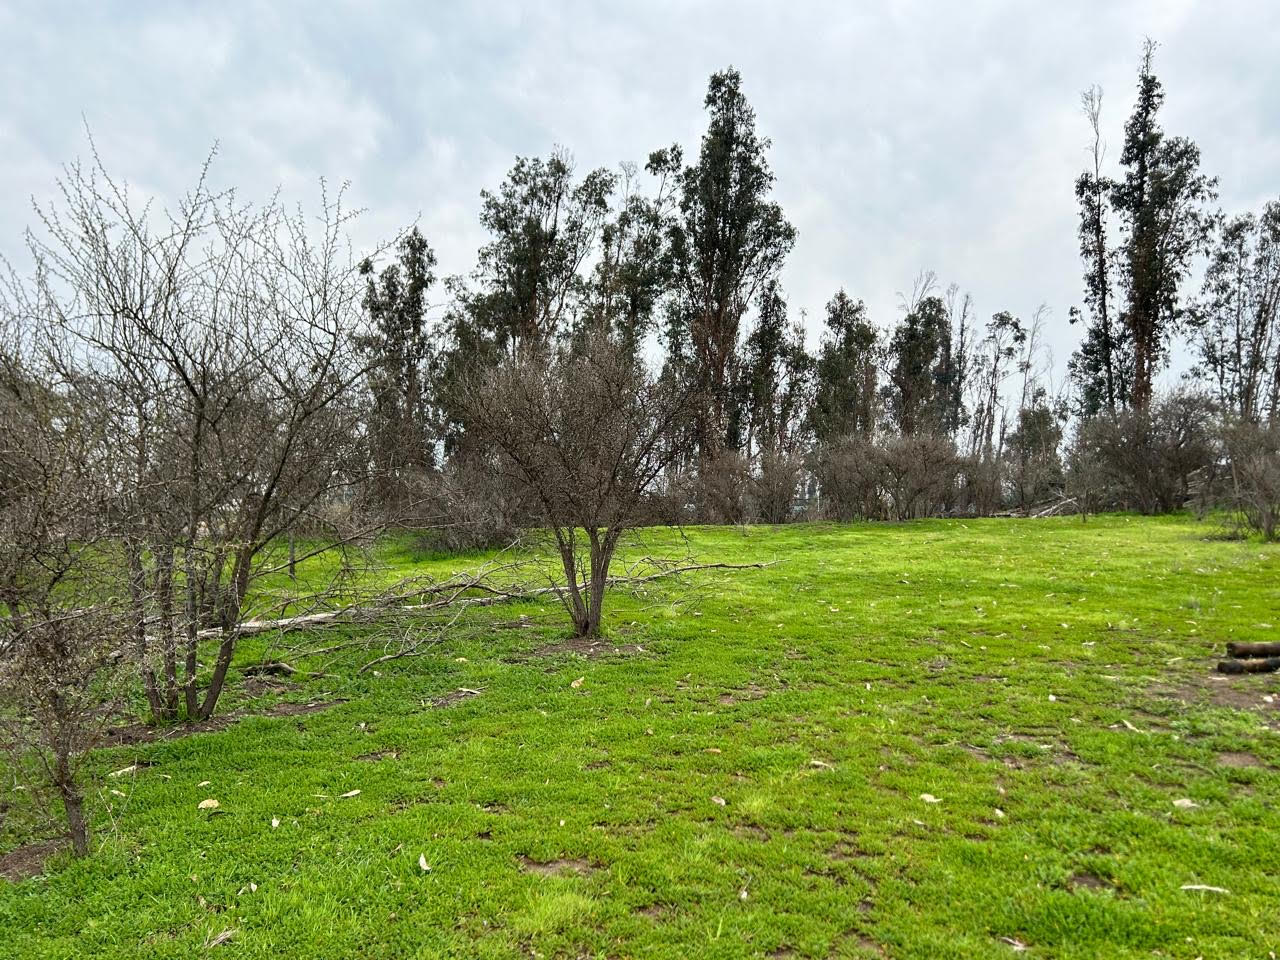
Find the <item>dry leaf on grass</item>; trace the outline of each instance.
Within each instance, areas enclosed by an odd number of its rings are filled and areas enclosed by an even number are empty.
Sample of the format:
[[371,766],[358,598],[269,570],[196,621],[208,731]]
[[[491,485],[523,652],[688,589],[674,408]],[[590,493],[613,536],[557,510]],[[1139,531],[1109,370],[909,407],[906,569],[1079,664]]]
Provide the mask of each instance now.
[[353,789],[341,795],[340,794],[340,798],[351,798],[357,796],[361,793],[361,789]]
[[920,794],[920,800],[928,804],[937,804],[941,802],[941,799],[934,796],[934,795],[927,793]]
[[430,872],[431,868],[427,861],[425,854],[420,854],[418,865],[423,872]]
[[213,798],[207,798],[207,799],[200,801],[197,806],[199,810],[210,810],[218,808],[220,806],[219,801]]
[[211,939],[207,943],[207,947],[216,947],[226,942],[232,938],[237,931],[235,928],[229,928]]
[[727,802],[725,799],[719,796],[713,796],[709,799],[714,803],[720,806],[726,806]]
[[571,688],[577,689],[581,687],[585,679],[585,676],[577,678],[570,683]]

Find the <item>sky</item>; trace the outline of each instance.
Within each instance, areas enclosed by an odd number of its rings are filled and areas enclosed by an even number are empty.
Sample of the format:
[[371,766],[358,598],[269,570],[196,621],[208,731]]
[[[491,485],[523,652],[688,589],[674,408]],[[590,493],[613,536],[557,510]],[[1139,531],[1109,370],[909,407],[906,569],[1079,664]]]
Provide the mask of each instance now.
[[86,124],[109,170],[141,194],[171,200],[191,186],[215,142],[214,185],[235,187],[244,199],[265,199],[278,187],[288,202],[317,207],[320,181],[349,183],[347,202],[365,211],[351,228],[357,248],[370,248],[416,221],[438,254],[442,276],[469,272],[484,235],[478,222],[481,189],[497,187],[517,155],[545,155],[559,145],[571,151],[580,170],[643,161],[652,150],[678,141],[692,157],[705,124],[702,102],[708,75],[731,64],[739,69],[762,133],[772,139],[775,197],[799,232],[782,280],[793,311],[806,310],[811,343],[818,340],[824,303],[841,287],[867,302],[874,320],[886,327],[897,317],[899,296],[924,269],[972,294],[980,319],[1004,309],[1026,318],[1042,303],[1050,311],[1044,337],[1059,375],[1080,334],[1066,319],[1082,298],[1073,181],[1085,163],[1089,134],[1078,97],[1092,83],[1104,89],[1103,124],[1113,163],[1118,157],[1144,35],[1160,42],[1155,68],[1166,89],[1165,130],[1198,142],[1205,170],[1220,177],[1220,203],[1227,212],[1256,211],[1280,194],[1280,3],[1269,0],[1038,3],[1012,0],[844,2],[485,2],[65,3],[0,1],[0,253],[23,265],[22,231],[33,223],[32,202],[53,199],[61,165],[87,156]]

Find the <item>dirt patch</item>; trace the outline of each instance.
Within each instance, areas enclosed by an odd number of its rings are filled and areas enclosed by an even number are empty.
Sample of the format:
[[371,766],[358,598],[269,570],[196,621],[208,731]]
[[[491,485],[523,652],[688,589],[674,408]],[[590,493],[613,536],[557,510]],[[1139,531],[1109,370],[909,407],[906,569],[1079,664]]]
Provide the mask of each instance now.
[[400,751],[396,750],[381,750],[360,755],[355,758],[357,761],[374,762],[386,759],[394,760],[398,759],[400,755]]
[[1247,768],[1264,766],[1262,761],[1252,753],[1240,751],[1230,751],[1218,754],[1216,759],[1217,765],[1234,768]]
[[516,661],[548,658],[565,655],[573,655],[591,659],[609,656],[618,656],[642,654],[646,651],[638,644],[629,643],[617,644],[605,639],[574,638],[566,639],[556,643],[544,645],[516,659]]
[[66,841],[59,840],[29,843],[0,856],[0,877],[14,883],[42,874],[46,861],[53,855],[66,847]]
[[768,690],[754,683],[750,683],[744,688],[723,693],[718,698],[718,703],[723,706],[731,706],[740,702],[749,702],[762,699],[768,695]]
[[434,708],[447,707],[462,701],[479,695],[481,691],[469,688],[459,688],[455,690],[429,701],[429,705]]
[[770,834],[762,827],[752,824],[743,824],[734,827],[733,831],[736,836],[742,839],[747,839],[760,842],[767,842],[770,838]]
[[1074,892],[1081,889],[1096,890],[1114,889],[1114,885],[1108,881],[1091,873],[1085,872],[1078,872],[1069,877],[1067,881],[1067,887]]
[[220,731],[248,717],[255,716],[277,717],[302,715],[319,712],[347,702],[344,698],[331,700],[304,703],[292,702],[276,702],[262,709],[240,709],[228,714],[201,721],[166,727],[151,726],[143,723],[135,723],[109,728],[104,735],[104,746],[125,746],[181,739],[195,734]]
[[595,871],[592,865],[584,860],[576,858],[565,858],[548,861],[538,861],[526,856],[521,856],[517,858],[521,868],[526,872],[544,876],[576,875],[585,876]]
[[886,957],[888,954],[884,946],[877,941],[865,935],[856,935],[851,938],[856,946],[865,954],[877,957]]
[[847,841],[839,841],[828,850],[826,855],[828,859],[837,862],[853,862],[870,859],[872,855],[855,844]]
[[1049,738],[1041,738],[1021,733],[1000,734],[993,739],[993,748],[1012,743],[1024,744],[1034,748],[1037,752],[1031,755],[1023,753],[994,756],[991,750],[973,745],[965,745],[965,749],[975,756],[984,756],[992,760],[997,760],[1009,769],[1023,769],[1040,758],[1058,765],[1066,763],[1084,764],[1083,760],[1066,744]]
[[1271,728],[1280,729],[1280,687],[1272,675],[1228,676],[1210,673],[1197,683],[1190,683],[1174,688],[1157,688],[1154,692],[1158,695],[1179,701],[1183,704],[1216,706],[1259,713]]
[[255,676],[246,678],[240,683],[240,689],[247,697],[254,698],[270,695],[277,695],[299,688],[298,684],[282,680]]
[[659,903],[655,903],[644,907],[639,908],[634,911],[637,915],[643,916],[652,921],[656,922],[664,919],[670,911],[666,905]]

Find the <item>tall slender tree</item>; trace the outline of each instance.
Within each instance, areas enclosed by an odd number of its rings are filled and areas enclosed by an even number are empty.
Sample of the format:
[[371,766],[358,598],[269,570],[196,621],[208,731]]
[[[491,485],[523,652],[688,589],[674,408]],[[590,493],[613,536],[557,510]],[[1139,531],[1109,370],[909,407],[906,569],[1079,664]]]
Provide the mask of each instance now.
[[372,403],[369,419],[369,440],[375,487],[384,503],[398,495],[414,474],[423,475],[434,466],[435,432],[431,426],[429,376],[432,348],[426,317],[426,294],[434,282],[435,253],[415,226],[398,243],[398,260],[375,275],[373,261],[365,259],[359,268],[367,283],[363,305],[373,331],[359,339],[359,344],[370,360],[367,377]]
[[848,436],[869,437],[875,432],[878,416],[878,371],[883,347],[880,334],[868,317],[863,300],[853,301],[842,288],[826,305],[826,334],[816,363],[814,400],[810,410],[811,430],[820,442],[834,441]]
[[1123,328],[1117,329],[1114,320],[1112,262],[1113,256],[1108,237],[1108,198],[1116,184],[1104,173],[1105,147],[1101,130],[1102,89],[1095,84],[1081,95],[1082,108],[1091,129],[1090,165],[1076,180],[1075,191],[1079,209],[1078,235],[1084,270],[1085,304],[1089,314],[1073,308],[1070,315],[1071,323],[1085,322],[1084,340],[1070,363],[1070,372],[1077,385],[1079,411],[1086,417],[1103,411],[1114,414],[1118,408],[1127,405],[1131,354],[1126,348]]
[[711,76],[705,100],[709,121],[696,164],[680,173],[678,215],[670,233],[678,299],[667,339],[688,339],[688,349],[669,343],[672,353],[689,357],[705,395],[695,417],[700,463],[711,463],[728,442],[730,410],[738,361],[741,320],[756,296],[777,273],[795,241],[795,231],[778,205],[768,198],[775,179],[765,157],[771,142],[757,133],[755,113],[742,92],[740,73],[732,67]]
[[1111,187],[1110,196],[1123,238],[1119,253],[1119,282],[1125,299],[1121,318],[1132,345],[1134,362],[1131,404],[1144,413],[1150,404],[1154,374],[1166,363],[1168,341],[1180,327],[1186,311],[1180,300],[1180,286],[1190,270],[1193,257],[1207,243],[1214,221],[1206,206],[1216,198],[1216,179],[1199,172],[1200,150],[1190,139],[1166,136],[1157,119],[1165,94],[1152,66],[1156,44],[1150,40],[1145,42],[1139,74],[1137,103],[1125,127],[1124,145],[1120,161],[1126,173]]

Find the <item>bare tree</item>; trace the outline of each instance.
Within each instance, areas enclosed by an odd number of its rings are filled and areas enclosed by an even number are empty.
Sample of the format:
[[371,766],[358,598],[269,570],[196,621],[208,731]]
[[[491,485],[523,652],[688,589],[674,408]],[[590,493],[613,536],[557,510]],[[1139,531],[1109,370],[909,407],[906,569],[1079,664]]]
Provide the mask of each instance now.
[[[344,513],[330,508],[354,473],[348,461],[358,429],[350,388],[364,375],[351,333],[360,320],[362,283],[342,233],[350,215],[326,197],[319,232],[274,199],[256,210],[208,187],[205,175],[172,212],[158,213],[109,176],[96,156],[93,167],[70,166],[61,184],[62,204],[40,209],[45,235],[31,238],[39,295],[54,315],[62,339],[49,345],[63,378],[81,392],[92,391],[112,417],[102,437],[102,457],[115,464],[120,494],[114,517],[128,575],[133,642],[151,712],[157,720],[206,719],[216,708],[245,618],[262,613],[252,607],[255,581],[293,563],[279,549],[300,528],[331,545],[345,540],[332,523]],[[218,635],[210,664],[202,664],[202,641],[212,629]]]
[[493,452],[496,469],[531,506],[532,520],[551,529],[566,578],[557,590],[580,637],[598,635],[610,565],[622,535],[651,516],[657,483],[678,452],[667,436],[687,401],[687,390],[655,381],[624,345],[599,332],[589,336],[580,348],[549,354],[527,350],[486,376],[476,376],[467,391],[467,430],[478,443]]

